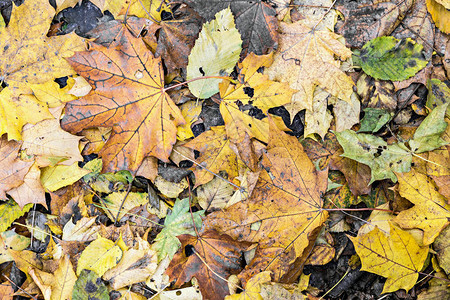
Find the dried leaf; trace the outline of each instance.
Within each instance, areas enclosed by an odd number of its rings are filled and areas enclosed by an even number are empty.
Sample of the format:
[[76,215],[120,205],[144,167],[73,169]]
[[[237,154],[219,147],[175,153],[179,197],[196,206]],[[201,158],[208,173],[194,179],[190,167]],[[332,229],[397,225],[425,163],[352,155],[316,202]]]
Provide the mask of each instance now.
[[[155,59],[141,40],[132,36],[125,28],[118,37],[114,47],[107,48],[93,44],[89,51],[79,52],[68,60],[76,71],[88,81],[95,89],[85,97],[71,102],[66,105],[66,112],[61,124],[63,129],[73,132],[78,132],[85,128],[99,126],[105,127],[113,126],[112,134],[100,153],[102,157],[104,171],[113,171],[125,169],[132,171],[137,170],[146,156],[155,156],[162,160],[167,161],[176,139],[176,127],[184,123],[184,119],[179,110],[164,90],[163,70],[160,59]],[[132,112],[135,116],[131,117]]]

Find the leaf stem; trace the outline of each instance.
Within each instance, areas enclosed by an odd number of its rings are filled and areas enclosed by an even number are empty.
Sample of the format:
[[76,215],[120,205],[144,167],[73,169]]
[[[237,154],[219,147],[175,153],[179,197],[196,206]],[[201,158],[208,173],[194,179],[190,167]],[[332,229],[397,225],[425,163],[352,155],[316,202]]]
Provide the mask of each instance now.
[[232,79],[232,78],[224,76],[202,76],[204,77],[199,77],[188,80],[184,82],[179,83],[168,87],[166,87],[162,90],[165,92],[166,92],[171,89],[176,88],[180,86],[182,86],[194,81],[199,80],[214,78],[222,79],[227,80],[234,83],[236,81]]

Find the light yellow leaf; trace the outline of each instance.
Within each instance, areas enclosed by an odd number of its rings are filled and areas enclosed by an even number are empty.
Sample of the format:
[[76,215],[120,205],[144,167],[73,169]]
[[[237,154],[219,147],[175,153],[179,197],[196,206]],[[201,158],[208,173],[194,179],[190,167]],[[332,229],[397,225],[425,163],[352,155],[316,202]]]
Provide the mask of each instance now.
[[29,272],[30,275],[41,290],[44,296],[45,300],[50,300],[71,299],[73,287],[77,279],[71,263],[68,257],[64,256],[59,262],[57,268],[54,273],[47,273],[42,271],[38,269],[30,269]]
[[100,228],[99,224],[94,226],[96,217],[84,217],[77,221],[75,225],[72,220],[72,219],[67,222],[64,226],[62,236],[62,241],[75,241],[86,242],[95,240]]
[[[104,209],[107,215],[112,221],[116,221],[116,216],[118,215],[117,221],[120,221],[127,213],[127,212],[136,207],[146,205],[148,202],[148,193],[141,193],[131,192],[127,194],[126,190],[122,192],[114,192],[105,197],[104,202],[105,206]],[[123,203],[126,194],[128,196]],[[120,212],[118,216],[120,206],[121,208]],[[121,207],[122,201],[123,205]]]
[[13,230],[8,230],[10,231],[0,232],[0,264],[5,262],[12,261],[13,259],[9,252],[10,249],[18,251],[24,250],[30,243],[30,238],[28,238],[18,234]]
[[90,173],[90,171],[79,167],[77,163],[75,163],[69,166],[59,165],[52,167],[47,167],[42,170],[41,176],[41,180],[43,187],[47,190],[51,191],[55,191],[62,187],[72,184],[80,179],[85,175]]
[[136,283],[144,281],[154,273],[157,267],[157,256],[156,252],[150,249],[150,245],[147,241],[137,237],[137,246],[128,250],[123,254],[122,258],[118,264],[103,275],[102,278],[110,283],[111,287],[116,290]]
[[313,99],[312,110],[306,110],[305,117],[305,129],[304,136],[307,137],[316,133],[323,139],[329,128],[332,118],[331,113],[327,109],[329,93],[318,87],[314,93]]
[[59,120],[55,119],[48,119],[40,122],[35,125],[25,126],[22,133],[23,143],[21,149],[26,151],[27,154],[37,156],[35,160],[39,167],[46,167],[51,165],[55,158],[61,160],[60,164],[68,166],[72,165],[77,162],[83,160],[79,148],[79,142],[82,137],[73,135],[61,129],[59,124]]
[[77,97],[67,93],[71,89],[75,82],[74,78],[68,78],[66,87],[60,88],[58,83],[53,80],[42,83],[36,84],[29,84],[29,86],[38,100],[46,104],[48,107],[53,108],[59,106],[64,103],[70,101],[75,100]]
[[85,249],[81,254],[77,267],[77,275],[79,275],[83,269],[94,271],[98,276],[102,276],[108,270],[117,265],[122,256],[122,251],[119,246],[112,241],[102,237],[99,237],[85,248]]
[[169,198],[177,198],[180,193],[187,188],[189,184],[188,183],[186,179],[187,178],[184,178],[179,182],[178,183],[165,180],[162,176],[157,176],[154,182],[154,184],[161,193],[165,196]]
[[305,109],[312,110],[313,102],[313,94],[316,86],[319,86],[332,95],[342,100],[351,102],[350,97],[353,91],[353,83],[352,79],[339,69],[341,63],[336,57],[344,60],[350,57],[352,53],[347,47],[338,40],[340,36],[326,29],[321,30],[313,29],[305,25],[301,20],[292,24],[280,23],[281,36],[280,34],[279,48],[274,58],[274,63],[265,72],[271,80],[275,80],[289,83],[290,87],[299,91],[292,97],[291,103],[285,106],[290,114],[292,121],[298,111]]

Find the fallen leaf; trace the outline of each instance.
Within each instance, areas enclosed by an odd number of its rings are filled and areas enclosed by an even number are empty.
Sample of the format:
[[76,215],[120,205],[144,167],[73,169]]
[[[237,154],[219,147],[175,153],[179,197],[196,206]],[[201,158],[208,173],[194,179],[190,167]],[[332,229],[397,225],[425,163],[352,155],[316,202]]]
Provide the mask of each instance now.
[[109,217],[111,221],[116,222],[114,221],[120,222],[122,218],[128,214],[128,212],[134,208],[141,206],[145,206],[148,202],[148,194],[144,193],[130,192],[123,191],[121,192],[114,192],[106,196],[102,202],[102,207],[108,217]]
[[263,1],[255,1],[237,0],[226,2],[219,2],[212,0],[185,0],[184,2],[193,8],[201,16],[207,20],[211,20],[218,11],[225,9],[229,6],[236,19],[236,25],[242,37],[243,42],[242,47],[244,51],[243,55],[253,52],[258,55],[266,54],[276,47],[278,40],[276,12],[272,5]]
[[136,16],[140,18],[148,18],[152,19],[156,21],[161,21],[161,13],[164,11],[170,13],[172,12],[164,0],[128,0],[122,1],[123,5],[120,14],[127,14]]
[[428,61],[422,53],[423,46],[410,38],[399,40],[391,36],[380,36],[366,43],[362,48],[360,52],[361,66],[365,73],[376,79],[399,81],[405,80],[413,76],[427,65]]
[[21,132],[24,125],[28,123],[34,124],[40,121],[53,118],[52,114],[49,111],[45,104],[36,99],[33,95],[25,95],[15,96],[10,87],[6,87],[0,91],[0,135],[7,133],[9,139],[21,140],[22,138]]
[[182,235],[194,235],[196,232],[194,228],[193,219],[195,222],[195,229],[200,230],[202,222],[201,218],[204,214],[204,211],[198,211],[191,214],[189,210],[189,198],[176,201],[171,214],[166,216],[163,229],[161,231],[156,237],[152,246],[152,249],[156,251],[158,255],[158,263],[167,256],[171,259],[178,250],[182,243],[176,237]]
[[84,49],[85,45],[83,39],[73,33],[67,35],[48,37],[46,36],[54,15],[54,10],[48,2],[42,1],[34,1],[36,2],[24,3],[18,7],[14,7],[9,24],[6,28],[0,28],[0,44],[2,60],[0,64],[0,76],[13,92],[16,95],[30,91],[26,83],[43,83],[59,77],[70,75],[75,75],[76,71],[71,68],[65,58],[73,55],[74,51],[79,51]]
[[41,290],[45,300],[50,300],[69,299],[72,297],[72,293],[74,285],[77,279],[71,263],[67,256],[64,256],[59,262],[57,268],[54,273],[50,273],[44,272],[38,269],[30,269],[28,272],[40,289]]
[[40,178],[41,172],[37,165],[33,164],[28,172],[24,178],[24,182],[19,186],[10,190],[7,192],[16,202],[21,209],[27,204],[31,203],[36,204],[40,204],[47,208],[45,196],[45,191],[41,183]]
[[206,229],[212,228],[228,234],[239,241],[246,241],[258,244],[255,256],[239,276],[244,283],[257,273],[263,271],[273,271],[273,279],[278,282],[286,273],[295,260],[303,255],[303,251],[313,242],[309,240],[314,230],[322,225],[327,217],[327,212],[322,211],[322,200],[319,195],[325,190],[327,182],[326,177],[327,172],[317,172],[314,166],[305,153],[302,146],[295,137],[289,136],[277,129],[272,122],[268,147],[263,156],[262,164],[264,168],[250,198],[237,203],[222,211],[212,213],[203,221]]
[[224,279],[228,278],[231,274],[238,274],[241,269],[241,265],[243,257],[243,251],[251,244],[243,242],[237,242],[227,235],[219,233],[213,230],[209,230],[202,233],[200,237],[189,235],[182,235],[178,237],[182,245],[182,250],[175,254],[166,272],[169,276],[171,281],[175,280],[174,287],[179,287],[190,280],[194,277],[198,280],[200,289],[203,297],[207,299],[222,299],[230,293]]
[[253,108],[260,109],[264,115],[270,108],[284,105],[289,103],[291,98],[295,91],[289,87],[287,83],[281,83],[269,80],[268,76],[257,72],[259,68],[271,66],[273,59],[272,54],[258,56],[251,52],[242,62],[238,64],[239,73],[238,77],[239,83],[234,85],[229,82],[222,82],[219,86],[221,99],[220,109],[227,131],[227,135],[236,143],[240,143],[244,138],[246,132],[249,137],[255,137],[263,142],[267,142],[268,134],[268,124],[267,119],[259,120],[250,114],[244,113],[244,107],[251,105]]
[[352,52],[347,48],[338,40],[340,36],[328,30],[316,30],[305,25],[300,21],[292,24],[281,23],[280,28],[281,32],[279,49],[274,57],[274,63],[265,72],[271,80],[277,80],[289,83],[291,88],[298,90],[293,96],[290,104],[286,106],[290,114],[292,122],[297,112],[303,109],[312,110],[314,87],[319,86],[332,95],[340,99],[350,103],[353,89],[353,81],[343,72],[339,69],[341,62],[334,57],[338,57],[344,60],[350,57]]
[[412,151],[416,153],[420,153],[433,150],[442,146],[443,146],[449,143],[441,138],[441,136],[445,131],[448,125],[444,118],[446,113],[447,108],[450,103],[445,104],[439,105],[431,111],[414,133],[413,139],[409,143]]
[[360,120],[360,109],[361,103],[354,91],[351,96],[351,103],[332,97],[330,98],[329,103],[333,105],[333,112],[335,117],[336,127],[335,131],[340,132],[347,129],[351,129],[353,125],[358,124]]
[[83,251],[79,259],[76,272],[79,277],[81,272],[84,269],[94,271],[97,275],[102,276],[108,270],[116,266],[119,261],[122,257],[123,253],[121,249],[117,244],[112,241],[102,237],[98,237],[98,238],[88,245]]
[[450,20],[449,22],[450,15],[449,11],[450,7],[448,1],[431,0],[426,0],[427,8],[431,15],[436,26],[442,31],[446,33],[450,33]]
[[[46,104],[49,108],[57,107],[69,101],[75,100],[77,97],[69,93],[72,88],[73,88],[76,80],[72,78],[68,78],[66,87],[61,88],[59,84],[53,80],[42,83],[36,84],[29,84],[29,86],[38,100]],[[80,78],[78,75],[76,78]]]
[[35,155],[35,161],[39,167],[45,167],[53,165],[55,161],[59,161],[59,164],[69,166],[84,159],[80,154],[79,143],[82,137],[73,135],[61,129],[58,119],[49,119],[30,126],[25,126],[22,132],[23,143],[21,149],[26,151],[27,155]]
[[189,139],[194,137],[191,127],[198,119],[200,115],[202,109],[202,105],[203,101],[198,101],[198,103],[194,101],[189,101],[184,103],[180,106],[181,112],[185,120],[186,121],[184,125],[178,127],[177,136],[177,140],[182,141]]
[[20,251],[23,250],[29,246],[30,242],[30,238],[18,234],[13,230],[7,230],[9,231],[0,232],[0,264],[5,263],[3,262],[13,261],[13,258],[9,252],[9,248],[16,251]]
[[385,81],[377,80],[363,73],[358,80],[356,86],[358,95],[360,95],[362,105],[367,107],[374,108],[384,109],[388,112],[394,112],[397,106],[397,96],[395,92],[395,88],[393,84],[389,81]]
[[62,234],[62,241],[75,241],[86,242],[95,240],[100,229],[98,225],[93,226],[95,223],[95,217],[85,217],[73,223],[72,219],[67,222],[64,226]]
[[160,23],[161,29],[159,30],[158,43],[155,53],[156,58],[160,56],[164,58],[164,61],[169,73],[173,72],[177,69],[186,67],[188,63],[188,57],[192,49],[200,31],[202,24],[202,18],[193,10],[186,6],[182,7],[174,12],[174,19],[161,21]]
[[7,140],[6,135],[0,137],[0,200],[6,200],[6,192],[21,185],[24,181],[24,178],[34,162],[28,162],[20,160],[17,156],[20,148],[20,143],[13,140],[9,141]]
[[72,298],[73,300],[84,299],[97,299],[101,300],[105,299],[109,299],[109,293],[107,288],[102,280],[98,276],[94,271],[83,269],[79,275],[79,276],[75,283],[73,290]]
[[398,214],[394,221],[404,228],[418,228],[424,231],[423,244],[427,245],[431,244],[443,229],[449,224],[450,212],[450,206],[444,197],[437,192],[432,180],[425,175],[418,173],[413,169],[407,173],[397,173],[399,184],[399,191],[401,196],[404,197],[414,204],[412,208],[402,211]]
[[305,123],[304,136],[307,137],[312,135],[317,134],[323,139],[329,128],[333,118],[327,108],[328,102],[329,93],[318,87],[314,92],[312,102],[312,106],[311,110],[306,110],[305,115]]
[[382,232],[378,227],[365,234],[350,238],[354,245],[357,253],[361,260],[362,264],[361,270],[371,272],[387,278],[382,293],[387,293],[396,291],[400,289],[404,289],[408,291],[415,285],[428,254],[428,247],[420,247],[410,234],[389,223],[390,225],[390,232]]
[[198,202],[201,207],[206,210],[215,210],[220,209],[225,207],[230,199],[230,198],[234,193],[234,188],[227,182],[219,177],[215,177],[210,181],[197,187],[196,189]]
[[157,267],[157,256],[155,251],[151,250],[148,242],[138,237],[135,241],[137,245],[133,248],[129,249],[123,253],[123,255],[119,263],[114,267],[108,270],[102,277],[102,279],[108,281],[111,287],[116,290],[120,288],[144,281],[154,273]]
[[210,172],[217,174],[221,171],[226,171],[229,179],[233,178],[238,175],[238,159],[236,155],[229,146],[230,142],[226,134],[225,126],[216,126],[205,132],[204,132],[193,140],[192,140],[183,146],[199,151],[203,154],[196,160],[200,166],[194,170],[195,178],[196,178],[195,185],[196,186],[206,183],[213,179],[214,175]]
[[446,227],[441,233],[435,240],[433,244],[433,250],[436,251],[436,256],[439,262],[439,265],[447,274],[450,273],[450,247],[449,243],[450,239],[449,240],[450,234],[450,227]]
[[[121,35],[117,37],[116,47],[107,48],[93,44],[89,51],[79,52],[68,60],[79,74],[87,79],[90,84],[96,88],[91,93],[84,97],[66,104],[66,113],[61,123],[62,128],[74,132],[78,132],[85,128],[99,126],[104,127],[113,126],[111,137],[100,152],[104,163],[103,167],[104,171],[113,171],[125,169],[132,171],[137,170],[146,156],[155,156],[160,159],[167,162],[173,145],[176,140],[176,127],[184,123],[184,119],[179,110],[164,90],[163,72],[160,58],[156,60],[140,39],[133,37],[127,30],[123,30]],[[137,116],[131,117],[131,111]]]
[[80,179],[85,175],[90,173],[90,171],[79,167],[77,163],[75,163],[69,166],[59,165],[56,166],[43,168],[41,171],[41,181],[42,185],[46,190],[51,191],[55,191],[65,186],[71,185]]
[[[215,19],[204,24],[197,40],[189,55],[189,62],[186,69],[186,81],[204,76],[225,76],[230,73],[237,62],[240,54],[242,41],[239,33],[235,27],[234,18],[229,8],[220,11],[215,15]],[[220,91],[218,86],[222,79],[218,78],[208,78],[199,80],[191,81],[188,84],[189,89],[193,95],[201,99],[205,99]]]
[[263,300],[264,298],[260,295],[261,289],[261,285],[271,281],[271,272],[267,271],[264,271],[250,278],[245,289],[241,293],[237,294],[230,295],[225,297],[225,300]]

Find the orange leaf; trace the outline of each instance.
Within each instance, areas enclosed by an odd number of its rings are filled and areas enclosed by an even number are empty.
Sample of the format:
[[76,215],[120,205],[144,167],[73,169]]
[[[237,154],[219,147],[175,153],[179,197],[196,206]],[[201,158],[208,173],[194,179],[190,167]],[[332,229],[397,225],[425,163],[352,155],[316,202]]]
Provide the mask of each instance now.
[[63,129],[73,132],[78,132],[85,128],[99,126],[103,127],[112,126],[112,135],[100,152],[103,160],[104,171],[115,171],[123,169],[134,171],[139,167],[146,156],[154,156],[167,162],[173,145],[176,140],[177,126],[185,123],[181,113],[164,89],[164,76],[160,58],[154,58],[141,39],[133,37],[125,28],[116,39],[116,43],[107,48],[92,43],[89,51],[78,52],[68,60],[76,71],[88,81],[94,88],[86,97],[71,102],[66,105],[66,113],[61,124]]
[[302,256],[304,251],[311,243],[310,239],[315,229],[322,225],[327,217],[327,212],[321,210],[322,204],[321,193],[325,190],[327,182],[327,172],[317,172],[314,166],[304,152],[303,148],[296,138],[282,132],[271,122],[271,132],[268,149],[264,155],[262,163],[264,168],[250,198],[237,203],[225,210],[212,213],[205,220],[204,224],[205,228],[213,228],[226,233],[240,241],[257,242],[258,247],[254,258],[240,275],[245,282],[254,275],[262,271],[273,271],[273,279],[277,281],[288,272],[290,265],[294,263],[296,259]]

